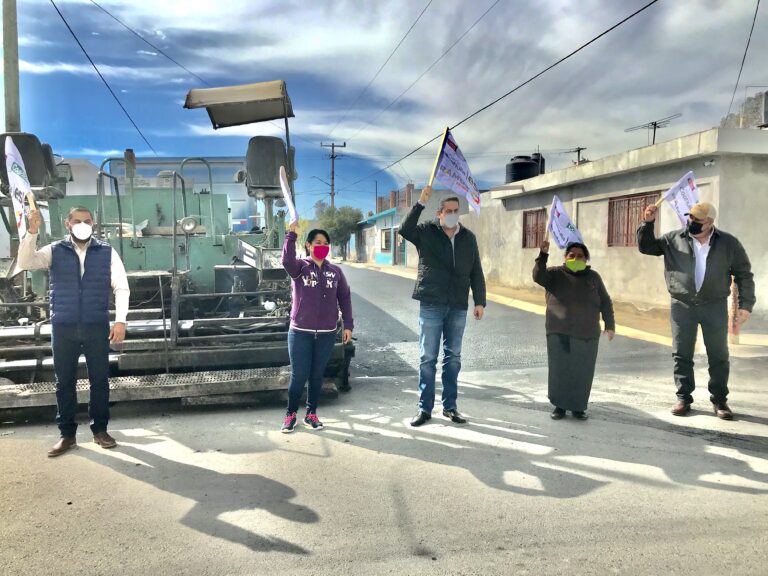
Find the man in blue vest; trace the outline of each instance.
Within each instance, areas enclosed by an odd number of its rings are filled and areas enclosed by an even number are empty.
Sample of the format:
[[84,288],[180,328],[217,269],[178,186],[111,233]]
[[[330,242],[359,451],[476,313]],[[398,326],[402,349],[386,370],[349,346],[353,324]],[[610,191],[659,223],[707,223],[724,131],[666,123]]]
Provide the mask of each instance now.
[[[52,326],[52,346],[58,411],[56,419],[62,437],[48,452],[49,457],[58,456],[76,446],[76,421],[77,401],[76,386],[79,358],[82,353],[85,357],[90,386],[89,416],[94,442],[104,448],[113,448],[117,442],[106,432],[109,416],[109,344],[123,342],[125,335],[129,296],[129,286],[124,266],[117,252],[108,244],[92,237],[93,217],[88,208],[74,207],[69,212],[64,226],[70,231],[69,237],[37,249],[38,230],[42,223],[40,212],[33,209],[28,216],[29,225],[27,233],[20,243],[18,253],[18,266],[24,270],[49,269],[50,318]],[[115,322],[110,329],[109,304],[111,291],[115,298]]]

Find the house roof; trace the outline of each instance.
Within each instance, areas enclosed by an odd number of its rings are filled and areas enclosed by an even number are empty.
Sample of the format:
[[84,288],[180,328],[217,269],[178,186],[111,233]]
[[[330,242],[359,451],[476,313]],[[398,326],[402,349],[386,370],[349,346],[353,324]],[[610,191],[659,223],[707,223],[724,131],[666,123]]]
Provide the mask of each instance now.
[[593,161],[543,174],[535,177],[499,186],[491,189],[491,198],[496,199],[507,199],[623,174],[687,160],[699,157],[711,157],[725,154],[746,155],[768,155],[768,131],[749,129],[728,129],[714,128],[656,144],[612,155]]
[[359,225],[368,224],[372,224],[377,220],[381,218],[395,214],[397,212],[397,208],[391,208],[368,217],[364,219],[357,223]]

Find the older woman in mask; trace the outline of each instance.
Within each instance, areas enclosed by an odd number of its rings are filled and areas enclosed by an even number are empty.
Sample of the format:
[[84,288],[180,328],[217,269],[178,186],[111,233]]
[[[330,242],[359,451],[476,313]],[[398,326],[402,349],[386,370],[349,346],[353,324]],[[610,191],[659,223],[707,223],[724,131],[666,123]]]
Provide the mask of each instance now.
[[604,321],[606,337],[611,341],[615,334],[615,326],[612,302],[600,276],[588,266],[589,252],[586,246],[580,243],[571,243],[566,247],[564,264],[556,267],[547,267],[549,242],[544,240],[533,269],[533,280],[546,289],[546,330],[549,373],[548,378],[548,396],[554,408],[551,417],[556,420],[563,418],[567,411],[571,411],[574,417],[580,420],[588,419],[586,412],[593,380],[601,331],[600,315]]

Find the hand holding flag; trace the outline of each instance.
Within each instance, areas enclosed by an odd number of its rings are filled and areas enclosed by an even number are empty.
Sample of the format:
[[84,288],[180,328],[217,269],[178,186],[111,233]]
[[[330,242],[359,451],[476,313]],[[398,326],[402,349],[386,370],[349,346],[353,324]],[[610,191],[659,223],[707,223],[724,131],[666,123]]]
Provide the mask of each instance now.
[[560,250],[566,248],[568,244],[575,242],[583,243],[583,238],[578,230],[572,222],[564,208],[558,196],[554,196],[549,212],[549,217],[546,231],[551,233]]
[[432,182],[436,179],[451,190],[466,197],[469,206],[479,215],[481,201],[479,190],[473,178],[465,158],[452,135],[449,128],[446,128],[436,159],[432,175],[429,182],[429,187],[433,186]]
[[298,223],[299,218],[292,198],[291,191],[288,181],[287,174],[284,166],[281,166],[279,170],[279,177],[283,198],[289,211],[290,217],[289,224],[293,224]]
[[[5,150],[5,157],[10,191],[19,238],[23,238],[26,233],[27,228],[24,216],[29,213],[30,207],[34,207],[34,197],[31,189],[22,157],[11,137],[6,137],[4,146]],[[25,198],[33,197],[29,206],[25,206]]]
[[[688,219],[687,215],[693,205],[699,202],[698,188],[696,187],[693,173],[691,170],[681,178],[666,192],[665,192],[655,204],[657,209],[666,199],[677,215],[682,225],[686,225]],[[652,219],[644,218],[647,222],[655,219],[655,214]]]

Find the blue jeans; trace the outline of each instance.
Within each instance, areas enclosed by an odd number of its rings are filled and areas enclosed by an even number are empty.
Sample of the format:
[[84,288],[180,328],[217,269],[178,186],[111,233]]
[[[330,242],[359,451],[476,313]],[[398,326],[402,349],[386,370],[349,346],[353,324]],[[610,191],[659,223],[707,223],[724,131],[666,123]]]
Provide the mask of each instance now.
[[56,419],[62,437],[75,437],[77,424],[75,419],[78,405],[76,387],[79,356],[84,353],[90,384],[89,409],[90,427],[94,434],[106,431],[109,418],[109,386],[108,382],[109,370],[109,324],[52,324],[52,345],[58,409]]
[[322,378],[333,350],[336,339],[336,333],[315,333],[290,330],[288,336],[288,345],[291,368],[291,375],[288,393],[288,404],[287,413],[291,414],[297,411],[305,384],[309,381],[307,397],[307,412],[315,412],[322,387]]
[[419,409],[430,414],[434,406],[436,367],[441,340],[443,345],[442,380],[442,402],[444,410],[457,410],[457,380],[461,365],[461,351],[462,341],[468,310],[453,308],[446,304],[435,304],[421,303],[419,315],[420,334],[419,338],[420,352],[419,384],[420,392]]

